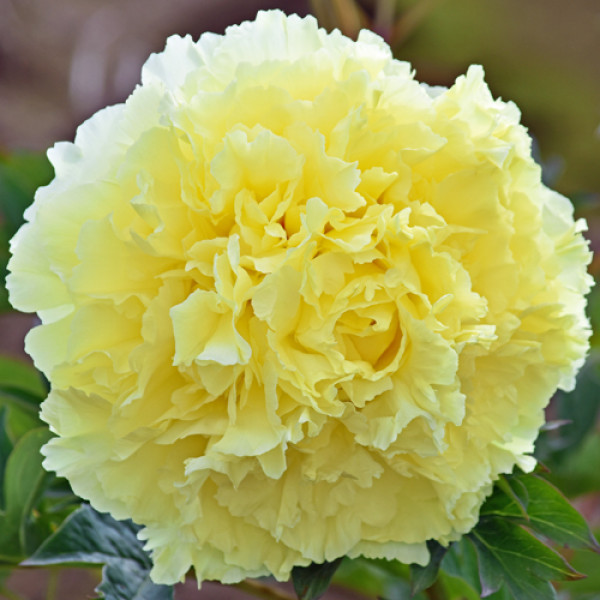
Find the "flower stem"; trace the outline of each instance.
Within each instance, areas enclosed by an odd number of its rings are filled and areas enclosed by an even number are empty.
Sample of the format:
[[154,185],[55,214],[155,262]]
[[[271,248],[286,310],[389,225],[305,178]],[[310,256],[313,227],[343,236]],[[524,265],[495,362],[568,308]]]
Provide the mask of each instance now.
[[295,598],[280,590],[254,580],[247,579],[243,581],[232,585],[251,595],[264,600],[295,600]]
[[59,573],[58,569],[54,568],[51,568],[49,574],[49,579],[48,583],[46,596],[46,600],[56,600],[57,596]]

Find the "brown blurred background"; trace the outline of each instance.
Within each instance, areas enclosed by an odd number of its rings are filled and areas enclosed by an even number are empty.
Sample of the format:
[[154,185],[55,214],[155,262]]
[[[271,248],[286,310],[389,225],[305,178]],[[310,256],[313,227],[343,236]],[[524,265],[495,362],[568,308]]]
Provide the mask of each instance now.
[[243,0],[0,0],[0,148],[45,149],[59,139],[72,139],[76,125],[103,106],[124,100],[139,80],[141,66],[149,53],[163,49],[167,35],[190,33],[195,39],[204,31],[222,32],[227,25],[253,18],[259,8],[277,8],[301,14],[315,11],[325,27],[337,26],[351,36],[362,26],[370,26],[390,40],[398,57],[413,62],[419,79],[435,84],[449,84],[472,63],[484,64],[493,94],[516,101],[523,111],[523,119],[540,143],[542,158],[549,163],[559,189],[566,193],[600,191],[600,142],[597,131],[600,124],[600,0]]

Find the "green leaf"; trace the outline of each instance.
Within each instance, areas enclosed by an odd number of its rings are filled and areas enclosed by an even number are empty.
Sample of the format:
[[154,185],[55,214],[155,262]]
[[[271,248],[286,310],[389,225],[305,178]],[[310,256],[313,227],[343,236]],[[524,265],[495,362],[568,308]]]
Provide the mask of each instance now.
[[567,447],[571,449],[581,442],[587,433],[593,429],[596,418],[600,410],[600,396],[598,392],[600,381],[598,370],[600,363],[600,354],[596,350],[590,356],[578,376],[576,389],[569,393],[562,393],[559,397],[557,408],[557,415],[559,419],[570,420],[568,424],[558,430],[560,437],[559,448]]
[[42,566],[52,564],[60,564],[75,563],[83,565],[95,565],[104,564],[113,560],[132,560],[145,569],[151,568],[151,561],[137,537],[138,528],[130,521],[117,521],[108,514],[98,512],[85,503],[69,516],[55,533],[38,548],[36,552],[22,564],[29,566]]
[[[504,565],[492,551],[488,552],[485,543],[481,549],[475,544],[477,554],[481,592],[481,597],[484,598],[489,596],[498,591],[502,587],[504,580]],[[474,531],[473,538],[477,540],[477,535]]]
[[55,533],[43,543],[33,555],[22,564],[26,566],[43,566],[53,564],[104,564],[102,581],[96,591],[100,593],[108,600],[173,600],[173,587],[154,584],[149,577],[151,562],[136,534],[139,528],[130,521],[116,521],[110,515],[99,513],[87,505],[83,505],[66,519]]
[[[441,570],[438,580],[439,585],[444,593],[440,596],[449,600],[480,600],[481,596],[479,580],[474,584],[470,584],[462,576],[452,576]],[[504,585],[498,591],[486,597],[489,600],[514,600],[512,596]]]
[[520,475],[509,480],[511,485],[519,484],[526,488],[530,499],[527,511],[528,517],[527,526],[546,537],[560,544],[567,545],[573,548],[584,548],[600,552],[600,547],[597,542],[583,517],[552,484],[536,475]]
[[7,560],[13,562],[21,560],[28,552],[28,528],[31,513],[39,499],[48,475],[42,467],[42,457],[40,453],[41,446],[47,442],[51,435],[46,427],[32,430],[22,437],[11,452],[6,462],[4,477],[4,503],[5,509],[0,515],[0,560]]
[[562,596],[575,600],[598,600],[600,597],[600,555],[584,550],[576,550],[569,553],[569,560],[571,564],[581,572],[587,574],[587,578],[571,582],[562,582],[559,589],[564,590]]
[[3,356],[0,359],[0,406],[8,406],[27,414],[27,420],[30,425],[37,426],[41,424],[37,416],[39,411],[40,402],[46,397],[47,391],[40,374],[37,370],[23,362]]
[[31,430],[42,427],[48,427],[39,419],[38,415],[18,409],[13,406],[8,407],[6,422],[6,432],[13,445],[15,445],[21,437]]
[[339,558],[332,562],[319,564],[314,563],[306,567],[295,567],[292,571],[292,577],[294,588],[299,600],[315,600],[321,597],[325,593],[334,574],[343,559]]
[[[5,409],[5,418],[3,431],[13,445],[26,433],[30,430],[44,426],[38,416],[41,402],[47,393],[45,385],[39,372],[31,366],[23,362],[6,357],[0,355],[0,410]],[[0,498],[2,489],[2,484],[0,478]]]
[[501,478],[492,495],[485,502],[480,513],[482,517],[493,516],[506,518],[523,525],[557,543],[575,548],[583,548],[600,552],[599,546],[584,518],[571,505],[558,489],[539,475],[519,473],[514,475]]
[[463,579],[459,577],[452,576],[440,571],[439,581],[444,592],[442,598],[455,600],[480,600],[480,593]]
[[600,395],[598,391],[600,383],[598,372],[600,361],[600,352],[595,348],[577,377],[577,384],[574,390],[568,393],[558,392],[553,402],[553,407],[556,412],[558,419],[568,421],[565,425],[557,429],[542,433],[536,443],[536,455],[543,463],[548,463],[552,471],[581,445],[586,436],[593,431],[600,409]]
[[503,582],[517,600],[553,600],[555,596],[554,590],[549,582],[553,580],[576,579],[583,577],[566,563],[562,557],[520,526],[505,519],[488,518],[482,520],[468,537],[474,542],[477,553],[482,594],[483,598],[499,590]]
[[[529,491],[519,478],[512,475],[510,476],[501,475],[497,483],[498,487],[515,503],[523,518],[528,519],[528,510],[531,498],[530,497]],[[517,473],[522,473],[519,469]]]
[[[450,600],[479,600],[482,596],[477,552],[473,543],[466,535],[459,540],[452,543],[448,551],[443,558],[438,579],[438,582],[444,593],[441,597]],[[504,585],[498,591],[487,596],[488,600],[514,600]]]
[[480,511],[480,516],[496,516],[505,518],[522,519],[528,520],[527,509],[529,502],[529,496],[526,488],[519,482],[515,481],[513,486],[506,476],[501,476],[494,487],[492,495],[487,498]]
[[564,459],[557,463],[551,463],[552,471],[546,476],[550,481],[570,497],[591,493],[600,490],[600,434],[592,432],[587,435],[585,439],[574,451],[570,452]]
[[39,153],[21,152],[10,155],[0,155],[0,211],[5,221],[9,233],[13,234],[23,221],[23,212],[32,201],[37,188],[48,183],[52,179],[54,171],[45,154]]
[[149,570],[141,570],[133,561],[125,561],[121,563],[112,562],[106,565],[103,570],[103,579],[96,591],[108,600],[173,600],[173,588],[169,586],[156,584],[150,579]]
[[451,544],[449,550],[445,555],[442,561],[441,568],[443,572],[451,576],[464,580],[477,594],[477,598],[479,598],[480,592],[480,587],[479,570],[476,551],[474,546],[467,537],[463,536],[461,539]]
[[[597,543],[582,516],[575,510],[555,487],[537,475],[519,473],[503,477],[498,481],[491,496],[486,500],[480,512],[480,522],[470,534],[452,546],[442,562],[442,569],[445,574],[462,579],[483,597],[498,599],[513,598],[517,600],[550,599],[556,597],[550,581],[579,579],[583,577],[566,563],[562,557],[531,533],[535,532],[548,539],[577,548],[598,549]],[[441,582],[456,587],[461,585],[446,578]]]
[[[409,567],[397,561],[390,561],[383,559],[369,559],[362,557],[353,559],[345,558],[340,565],[333,578],[334,582],[370,597],[384,598],[388,600],[405,600],[410,597]],[[413,600],[426,600],[423,594],[414,595]]]
[[48,183],[53,175],[53,168],[44,154],[20,153],[11,155],[0,155],[0,311],[11,310],[4,282],[6,274],[6,269],[9,253],[9,240],[23,222],[23,213],[33,200],[35,190],[40,186]]
[[0,406],[11,406],[23,412],[28,413],[30,417],[36,417],[39,411],[40,400],[28,393],[5,386],[0,385]]
[[424,567],[414,564],[410,566],[411,586],[411,594],[414,595],[430,587],[437,579],[441,563],[448,549],[435,541],[429,541],[427,544],[430,554],[430,562]]
[[47,394],[47,390],[42,380],[40,373],[33,367],[21,361],[4,356],[0,356],[0,388],[12,390],[12,393],[25,392],[28,398],[36,399],[37,405]]
[[6,468],[6,464],[9,456],[13,448],[13,445],[6,431],[6,417],[7,409],[4,407],[0,407],[0,510],[3,510],[5,506],[4,499],[4,476]]
[[13,567],[5,567],[0,565],[0,594],[4,594],[5,596],[9,597],[10,591],[8,591],[6,586],[6,582],[13,572]]
[[375,597],[384,595],[385,584],[384,580],[385,576],[377,566],[372,564],[370,560],[363,557],[359,557],[353,559],[345,558],[340,565],[334,576],[333,580],[337,583],[350,588],[360,593]]
[[5,428],[6,433],[13,444],[29,430],[40,427],[42,423],[38,416],[40,403],[46,395],[46,387],[39,372],[31,366],[23,362],[6,357],[0,357],[0,408],[4,407],[8,409],[6,417]]

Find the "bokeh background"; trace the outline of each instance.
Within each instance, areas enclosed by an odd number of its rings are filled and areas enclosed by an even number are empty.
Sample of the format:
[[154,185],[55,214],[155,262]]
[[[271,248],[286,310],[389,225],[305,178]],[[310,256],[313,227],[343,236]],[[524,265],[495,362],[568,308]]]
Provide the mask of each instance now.
[[[515,101],[534,139],[535,152],[550,185],[573,200],[578,215],[587,218],[592,248],[600,249],[600,0],[89,0],[0,0],[0,270],[5,268],[8,240],[21,222],[23,208],[31,201],[34,188],[52,176],[43,154],[56,140],[72,140],[77,125],[103,106],[123,101],[139,81],[140,68],[149,54],[163,49],[166,37],[175,33],[196,38],[204,31],[223,32],[227,25],[254,18],[258,9],[279,8],[288,13],[315,14],[324,28],[338,28],[353,38],[362,27],[372,28],[390,43],[397,58],[412,62],[419,80],[438,85],[449,85],[473,63],[483,64],[493,95]],[[551,476],[585,514],[596,531],[600,528],[600,454],[598,350],[593,349],[575,394],[557,396],[549,409],[549,419],[569,419],[572,424],[544,433],[538,445],[538,456],[552,471]],[[23,571],[10,574],[6,598],[79,600],[91,596],[97,573],[75,572],[57,578],[45,572],[37,578]],[[30,316],[12,314],[0,289],[0,353],[28,360],[23,352],[23,336],[33,322]],[[593,575],[586,580],[566,585],[560,592],[562,598],[600,599],[600,560],[589,554],[570,555],[574,565]],[[210,585],[199,594],[189,585],[179,588],[177,598],[236,598],[235,592]],[[600,311],[597,291],[590,298],[590,314],[595,325]],[[599,258],[589,267],[596,278],[600,275]],[[334,590],[329,597],[354,597]],[[594,348],[600,348],[600,339],[595,335]]]

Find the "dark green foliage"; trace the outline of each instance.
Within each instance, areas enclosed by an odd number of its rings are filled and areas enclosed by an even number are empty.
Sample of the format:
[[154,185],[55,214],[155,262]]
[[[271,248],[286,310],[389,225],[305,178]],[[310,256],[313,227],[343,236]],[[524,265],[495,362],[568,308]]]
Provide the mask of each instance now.
[[173,587],[153,584],[149,577],[151,562],[136,535],[139,529],[130,521],[117,521],[108,515],[99,513],[87,505],[83,505],[66,519],[55,533],[44,542],[41,546],[24,564],[31,566],[42,566],[55,564],[104,565],[102,581],[96,591],[108,600],[171,600],[173,596]]
[[427,566],[423,567],[416,565],[411,565],[410,570],[411,588],[412,596],[430,587],[437,579],[442,560],[447,552],[447,548],[434,541],[428,541],[428,547],[431,558]]
[[481,515],[484,519],[488,517],[506,517],[512,521],[526,526],[535,532],[559,544],[575,548],[585,548],[598,551],[600,548],[583,517],[573,508],[560,491],[547,481],[536,475],[519,474],[502,479],[511,495],[502,488],[502,493],[495,493],[482,507]]
[[[468,591],[458,591],[459,595],[504,600],[553,600],[556,596],[551,581],[579,579],[583,577],[549,544],[554,543],[580,549],[599,550],[598,545],[584,519],[554,486],[537,475],[519,473],[503,477],[497,482],[493,493],[483,505],[478,525],[460,541],[452,544],[447,554],[433,546],[431,564],[423,570],[412,568],[413,588],[419,591],[432,584],[438,571],[442,572],[442,578],[454,588],[464,585]],[[464,583],[457,585],[455,581],[449,582],[448,577],[462,579]]]
[[477,554],[482,597],[486,597],[497,591],[504,584],[516,600],[549,600],[555,597],[554,590],[550,582],[554,580],[573,579],[582,577],[568,565],[560,555],[537,539],[534,535],[519,526],[505,519],[496,518],[483,520],[469,536],[474,543]]
[[35,549],[37,538],[31,514],[39,500],[48,476],[42,467],[42,457],[39,451],[41,447],[51,436],[47,428],[37,428],[30,431],[21,438],[10,452],[4,465],[4,475],[2,488],[4,509],[0,514],[0,561],[11,562],[19,562]]
[[4,282],[6,275],[6,267],[9,256],[9,241],[23,222],[23,214],[26,208],[32,203],[35,191],[40,186],[47,184],[53,178],[53,169],[45,155],[36,153],[18,153],[20,154],[4,155],[0,154],[0,312],[10,310]]
[[316,600],[322,596],[326,591],[333,576],[340,564],[342,559],[341,558],[332,562],[319,564],[314,563],[306,567],[295,567],[292,572],[293,585],[299,600]]

